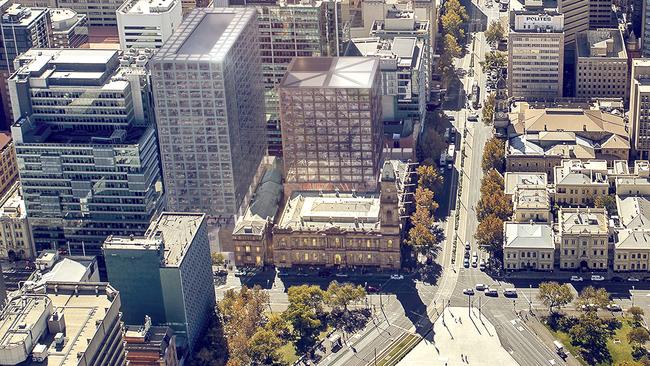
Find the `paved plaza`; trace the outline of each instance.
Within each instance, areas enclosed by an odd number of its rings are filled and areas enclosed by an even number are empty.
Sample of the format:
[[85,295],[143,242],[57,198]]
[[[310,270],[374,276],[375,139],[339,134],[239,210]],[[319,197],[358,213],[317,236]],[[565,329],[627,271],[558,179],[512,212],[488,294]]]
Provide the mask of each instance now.
[[473,307],[471,318],[467,308],[459,307],[446,308],[444,316],[440,316],[434,325],[434,331],[415,347],[397,366],[428,365],[439,366],[468,365],[485,365],[514,366],[519,365],[513,358],[501,345],[494,326],[484,317],[479,318],[478,310]]

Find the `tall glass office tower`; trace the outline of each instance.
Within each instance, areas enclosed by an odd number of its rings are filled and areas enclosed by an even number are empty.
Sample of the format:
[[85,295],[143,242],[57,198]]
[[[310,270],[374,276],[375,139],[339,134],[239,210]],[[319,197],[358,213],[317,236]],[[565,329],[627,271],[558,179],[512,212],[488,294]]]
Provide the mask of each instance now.
[[201,8],[192,11],[172,36],[155,55],[152,61],[152,74],[158,132],[169,210],[205,213],[212,218],[230,219],[236,213],[245,196],[266,149],[264,111],[264,98],[255,9],[239,8]]

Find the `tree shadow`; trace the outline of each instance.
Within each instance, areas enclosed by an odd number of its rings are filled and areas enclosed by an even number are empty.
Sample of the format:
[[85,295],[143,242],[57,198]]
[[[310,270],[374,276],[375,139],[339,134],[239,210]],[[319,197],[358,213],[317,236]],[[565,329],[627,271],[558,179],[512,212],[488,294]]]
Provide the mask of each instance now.
[[402,306],[406,316],[415,327],[416,333],[424,337],[428,334],[433,326],[433,323],[431,322],[427,313],[427,305],[422,300],[415,286],[415,281],[411,280],[402,282],[401,287],[403,291],[396,292],[396,297]]

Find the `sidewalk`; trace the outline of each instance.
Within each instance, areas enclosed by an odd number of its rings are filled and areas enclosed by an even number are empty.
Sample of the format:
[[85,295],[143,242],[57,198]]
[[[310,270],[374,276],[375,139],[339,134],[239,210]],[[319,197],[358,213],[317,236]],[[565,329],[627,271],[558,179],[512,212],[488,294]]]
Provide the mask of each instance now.
[[[452,307],[445,310],[444,316],[440,316],[434,325],[433,332],[417,345],[397,366],[424,365],[446,366],[459,365],[487,365],[514,366],[518,365],[509,353],[502,348],[494,326],[484,317],[479,319],[477,310],[473,308],[471,318],[469,317],[468,308],[460,307]],[[461,360],[461,354],[465,357],[467,361]]]

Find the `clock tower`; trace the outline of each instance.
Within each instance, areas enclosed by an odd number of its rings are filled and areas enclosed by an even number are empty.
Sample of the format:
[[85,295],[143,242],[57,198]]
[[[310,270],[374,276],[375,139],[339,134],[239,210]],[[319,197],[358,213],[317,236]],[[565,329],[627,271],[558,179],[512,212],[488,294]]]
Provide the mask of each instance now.
[[495,106],[494,125],[495,128],[507,128],[510,121],[508,115],[510,111],[509,104],[509,99],[507,93],[507,84],[505,80],[502,75],[501,75],[497,81],[496,86]]

